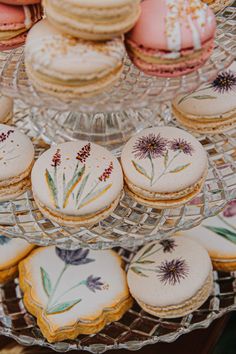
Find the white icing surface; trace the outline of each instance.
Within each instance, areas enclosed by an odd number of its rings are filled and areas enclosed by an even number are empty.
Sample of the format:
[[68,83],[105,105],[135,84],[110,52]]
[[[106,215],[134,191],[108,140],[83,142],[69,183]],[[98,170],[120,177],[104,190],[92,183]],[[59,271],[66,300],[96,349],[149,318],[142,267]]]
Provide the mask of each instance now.
[[[158,252],[144,259],[155,263],[151,264],[139,264],[135,263],[143,253],[151,245],[149,244],[142,248],[135,257],[128,271],[128,283],[131,293],[136,298],[148,305],[157,307],[175,305],[179,304],[189,299],[197,293],[203,286],[212,268],[211,262],[207,252],[203,247],[196,242],[185,237],[177,237],[173,239],[177,247],[171,252],[163,252],[163,247],[157,242],[152,250],[152,252],[159,249]],[[159,267],[166,261],[178,260],[179,259],[184,260],[187,270],[186,276],[174,285],[173,285],[168,282],[164,284],[160,279],[158,275]],[[143,271],[148,277],[144,277],[137,274],[131,268],[136,266],[140,266],[145,269],[151,269],[154,271]]]
[[104,43],[88,42],[63,35],[45,20],[42,20],[33,27],[30,31],[27,38],[25,51],[26,59],[35,70],[41,73],[47,74],[56,78],[67,80],[89,80],[94,78],[103,77],[121,65],[125,54],[124,42],[119,38]]
[[[162,193],[175,192],[186,188],[196,183],[205,174],[207,167],[207,156],[205,151],[201,144],[191,135],[183,130],[171,127],[159,127],[146,129],[132,138],[130,140],[125,146],[122,152],[121,160],[124,172],[129,181],[136,186],[149,191]],[[168,160],[167,165],[169,165],[166,171],[165,163],[165,159],[163,156],[152,159],[154,170],[154,176],[152,185],[149,179],[141,173],[134,167],[134,163],[138,165],[147,172],[150,178],[152,172],[150,158],[140,158],[135,156],[134,147],[139,138],[143,137],[147,137],[151,134],[159,135],[169,141],[173,141],[175,139],[183,139],[190,144],[193,149],[192,155],[183,153],[178,154],[178,151],[172,151],[168,146]],[[181,167],[185,166],[186,168],[177,172],[172,172]]]
[[[67,215],[84,215],[97,212],[110,206],[113,201],[117,199],[123,187],[123,177],[121,167],[117,159],[107,150],[102,147],[95,144],[90,144],[91,150],[85,162],[81,162],[76,159],[77,155],[83,147],[88,146],[89,143],[85,141],[75,141],[61,144],[53,147],[42,154],[35,164],[32,171],[32,186],[34,193],[41,202],[46,206],[51,209]],[[78,182],[74,184],[75,188],[70,191],[66,207],[64,204],[65,200],[63,190],[63,174],[65,174],[65,185],[72,179],[76,166],[78,172],[83,170],[82,178]],[[48,170],[53,179],[56,183],[57,191],[58,206],[57,208],[51,194],[50,189],[45,176],[46,168]],[[54,154],[60,149],[61,160],[60,164],[55,169],[52,165],[52,161]],[[112,163],[113,168],[110,174],[104,182],[99,179]],[[77,203],[78,191],[84,183],[83,191]],[[90,198],[85,198],[90,194]],[[93,195],[91,193],[98,193]]]
[[[2,124],[0,124],[0,180],[3,180],[17,176],[27,170],[31,164],[34,158],[34,148],[32,143],[30,139],[25,135],[16,129],[15,127]],[[9,131],[14,131],[8,134]]]
[[219,228],[230,231],[236,234],[236,216],[225,217],[223,211],[220,215],[206,220],[199,226],[187,231],[180,233],[183,235],[191,238],[201,243],[208,251],[210,255],[213,259],[218,257],[222,258],[226,257],[227,258],[231,257],[236,259],[236,243],[233,242],[218,234],[212,230],[207,229],[206,227],[212,227]]
[[11,262],[13,264],[17,263],[15,262],[19,257],[19,261],[20,260],[19,256],[23,253],[26,253],[30,251],[30,250],[34,247],[26,242],[26,241],[18,239],[9,239],[9,242],[3,242],[3,241],[0,234],[0,270],[5,269],[6,265],[7,265],[11,266]]
[[[236,109],[236,84],[233,89],[227,92],[221,93],[217,91],[213,88],[208,86],[212,85],[208,83],[203,85],[196,91],[189,95],[183,95],[177,96],[174,101],[174,105],[185,114],[189,114],[197,117],[206,118],[213,116],[214,117],[219,116],[232,110]],[[236,62],[234,62],[229,68],[225,70],[226,72],[231,71],[236,77]],[[182,103],[179,103],[182,98],[187,97]],[[193,97],[201,97],[198,99]],[[200,99],[205,96],[205,98]]]
[[13,99],[5,96],[2,96],[0,93],[0,123],[3,120],[12,112],[13,108]]
[[[69,265],[61,278],[53,300],[59,298],[58,303],[79,299],[82,301],[76,305],[71,309],[62,313],[51,315],[47,315],[44,311],[44,318],[49,322],[51,326],[62,327],[68,325],[73,326],[73,324],[80,320],[91,320],[100,316],[104,309],[117,305],[129,295],[128,290],[125,272],[122,270],[118,256],[112,251],[90,251],[86,257],[95,261],[87,264],[77,265]],[[55,247],[40,248],[30,259],[27,265],[27,269],[30,274],[31,280],[27,280],[33,288],[37,298],[33,298],[33,301],[37,303],[46,310],[49,301],[42,284],[41,279],[41,272],[40,268],[42,268],[47,272],[53,288],[65,265],[61,258],[59,258],[55,251]],[[75,287],[75,285],[91,276],[100,278],[101,286],[93,292],[87,286],[83,285]],[[63,293],[74,286],[74,289],[63,296]]]

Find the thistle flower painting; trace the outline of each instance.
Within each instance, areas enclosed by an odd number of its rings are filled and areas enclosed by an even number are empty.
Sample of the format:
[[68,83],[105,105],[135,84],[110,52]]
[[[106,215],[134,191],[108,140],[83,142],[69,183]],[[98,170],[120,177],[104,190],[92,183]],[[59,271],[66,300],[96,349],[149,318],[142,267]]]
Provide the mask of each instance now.
[[[56,209],[65,209],[69,203],[73,203],[76,210],[78,210],[96,200],[107,192],[112,187],[112,183],[109,183],[109,181],[114,169],[112,160],[108,165],[96,179],[94,175],[87,171],[87,162],[91,155],[91,144],[87,143],[78,151],[74,154],[74,169],[70,177],[67,174],[65,168],[63,168],[63,163],[66,158],[60,149],[56,150],[51,159],[50,167],[45,170],[45,179],[53,204]],[[61,185],[63,190],[63,198],[59,198],[59,190],[61,190]],[[94,180],[92,184],[91,186],[91,180]]]
[[[155,185],[160,179],[169,174],[179,173],[189,167],[192,163],[182,164],[172,167],[180,154],[193,156],[194,150],[190,142],[184,139],[178,138],[180,139],[167,140],[169,139],[164,138],[159,134],[149,134],[149,135],[138,138],[135,143],[133,147],[133,154],[135,158],[132,162],[133,166],[139,174],[143,175],[147,179],[149,180],[151,186]],[[148,159],[150,162],[150,169],[144,168],[142,160]],[[155,160],[159,160],[158,168],[156,167]],[[170,153],[176,153],[172,156],[170,156]],[[165,168],[161,171],[161,165]],[[138,163],[135,159],[141,160]]]
[[[79,281],[75,282],[75,284],[68,288],[63,291],[58,292],[58,289],[66,275],[66,272],[68,272],[69,267],[76,267],[80,266],[81,267],[93,262],[96,260],[90,257],[89,256],[90,250],[80,248],[74,251],[55,248],[56,255],[64,262],[64,265],[58,276],[56,280],[52,280],[47,270],[42,267],[40,268],[42,285],[47,298],[47,302],[46,311],[47,315],[54,315],[58,314],[63,313],[70,310],[84,300],[79,295],[79,288],[84,287],[94,294],[99,291],[106,289],[106,284],[102,280],[100,276],[95,276],[92,274]],[[72,291],[77,290],[78,288],[78,297],[71,300],[71,295]]]

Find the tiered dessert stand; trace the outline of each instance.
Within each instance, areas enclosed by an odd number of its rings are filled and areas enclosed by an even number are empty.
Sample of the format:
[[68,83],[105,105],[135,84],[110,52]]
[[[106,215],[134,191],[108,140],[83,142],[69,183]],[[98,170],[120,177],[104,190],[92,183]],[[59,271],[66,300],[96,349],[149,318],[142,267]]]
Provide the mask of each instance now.
[[[141,73],[126,59],[124,72],[119,82],[111,89],[96,97],[70,101],[62,101],[39,92],[32,87],[25,73],[23,48],[0,53],[0,90],[5,94],[20,100],[17,102],[14,123],[34,140],[38,155],[44,151],[48,144],[82,138],[102,144],[119,156],[121,146],[134,133],[152,125],[177,124],[171,115],[169,102],[178,94],[188,92],[213,79],[219,71],[229,66],[236,57],[236,8],[232,6],[227,8],[217,15],[218,26],[215,50],[209,61],[200,69],[189,75],[174,79],[160,79],[149,77]],[[93,249],[116,248],[128,266],[138,246],[150,241],[165,237],[177,231],[191,228],[201,223],[205,218],[213,216],[220,212],[228,202],[236,197],[236,128],[226,133],[209,136],[196,136],[208,152],[209,160],[209,174],[203,191],[195,200],[180,208],[162,211],[142,206],[124,194],[117,208],[110,217],[89,229],[83,228],[62,227],[44,218],[36,206],[30,191],[12,202],[0,203],[0,233],[10,237],[18,237],[40,246],[54,245],[69,249],[81,247],[89,247]],[[79,336],[76,340],[49,344],[42,336],[34,318],[25,309],[17,280],[0,288],[0,334],[11,337],[24,345],[36,345],[45,346],[61,352],[77,349],[87,350],[93,353],[102,353],[110,349],[124,348],[136,351],[145,345],[160,342],[172,342],[181,335],[195,329],[208,327],[213,320],[228,312],[236,309],[236,273],[224,273],[214,272],[214,287],[211,297],[200,309],[185,317],[173,320],[161,320],[145,313],[136,303],[120,321],[109,325],[97,335]]]

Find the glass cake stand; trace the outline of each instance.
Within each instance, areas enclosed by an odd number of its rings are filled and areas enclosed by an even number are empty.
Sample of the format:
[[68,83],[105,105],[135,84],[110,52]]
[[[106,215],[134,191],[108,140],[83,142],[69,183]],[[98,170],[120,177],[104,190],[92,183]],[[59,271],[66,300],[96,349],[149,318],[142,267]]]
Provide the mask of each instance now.
[[[23,304],[21,291],[17,280],[4,286],[0,287],[0,332],[1,334],[12,338],[24,346],[30,346],[37,345],[50,348],[58,352],[66,352],[72,350],[84,350],[94,353],[99,354],[112,349],[126,349],[134,351],[138,350],[146,345],[153,344],[160,342],[173,342],[180,336],[194,330],[202,328],[206,328],[216,319],[230,311],[236,310],[236,273],[224,273],[214,272],[214,287],[211,295],[205,304],[198,310],[187,316],[176,319],[160,319],[148,314],[139,307],[137,303],[126,313],[120,321],[109,324],[102,331],[95,335],[81,335],[75,340],[67,341],[51,344],[44,339],[36,323],[35,318],[28,313]],[[118,249],[118,253],[122,256],[128,266],[134,255],[136,250]]]
[[24,60],[24,49],[20,48],[7,52],[0,52],[0,91],[7,95],[22,99],[28,106],[38,107],[36,115],[32,109],[32,115],[39,131],[51,140],[56,142],[60,140],[76,139],[80,138],[94,141],[113,149],[123,144],[131,135],[147,126],[155,123],[156,115],[159,111],[167,118],[169,113],[164,104],[164,110],[161,103],[170,101],[178,94],[184,93],[196,89],[202,84],[213,79],[219,71],[228,67],[236,56],[236,33],[232,29],[236,27],[236,7],[227,7],[217,15],[217,32],[214,51],[211,57],[203,67],[188,75],[171,79],[150,77],[142,73],[134,67],[128,58],[125,59],[124,69],[120,80],[110,89],[94,97],[76,99],[68,101],[56,98],[38,91],[32,86],[25,73]]

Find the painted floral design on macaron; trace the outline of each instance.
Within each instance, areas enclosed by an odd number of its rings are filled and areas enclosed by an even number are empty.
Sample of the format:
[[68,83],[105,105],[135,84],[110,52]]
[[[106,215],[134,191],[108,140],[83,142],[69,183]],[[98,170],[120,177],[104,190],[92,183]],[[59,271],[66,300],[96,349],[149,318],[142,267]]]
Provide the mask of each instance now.
[[190,313],[199,308],[207,299],[211,292],[213,284],[212,270],[212,266],[210,258],[206,250],[196,242],[186,237],[175,237],[163,241],[172,245],[170,252],[166,252],[162,241],[158,242],[154,242],[143,247],[136,255],[132,261],[128,271],[128,283],[131,294],[145,311],[155,316],[163,318],[174,318],[181,317]]
[[6,125],[0,124],[0,201],[8,201],[16,198],[22,194],[28,189],[29,189],[31,184],[30,179],[30,175],[31,171],[34,161],[34,147],[32,143],[29,138],[14,127]]
[[206,177],[208,166],[206,153],[203,147],[195,138],[185,131],[171,127],[158,127],[146,129],[132,138],[125,146],[122,152],[121,161],[124,173],[126,184],[126,190],[136,200],[143,204],[160,208],[171,207],[177,207],[187,202],[200,192]]
[[32,173],[32,187],[35,200],[43,214],[50,219],[59,223],[67,225],[76,225],[81,226],[88,225],[92,225],[110,215],[117,205],[119,201],[123,187],[123,179],[121,167],[117,159],[107,150],[95,144],[85,141],[67,142],[66,143],[53,147],[47,151],[39,158],[34,167]]
[[74,339],[81,334],[91,334],[98,333],[108,323],[119,320],[127,310],[131,307],[133,302],[128,289],[126,274],[123,268],[123,262],[119,255],[110,250],[102,251],[95,251],[79,248],[75,250],[64,250],[53,247],[46,247],[44,248],[39,248],[20,264],[19,271],[20,286],[24,293],[24,303],[29,312],[36,316],[38,324],[45,338],[50,342],[55,342],[70,339]]
[[226,70],[219,73],[215,79],[211,82],[203,85],[195,91],[182,95],[176,97],[172,104],[173,113],[177,120],[184,126],[190,130],[203,134],[212,134],[224,132],[234,128],[236,124],[236,61]]

